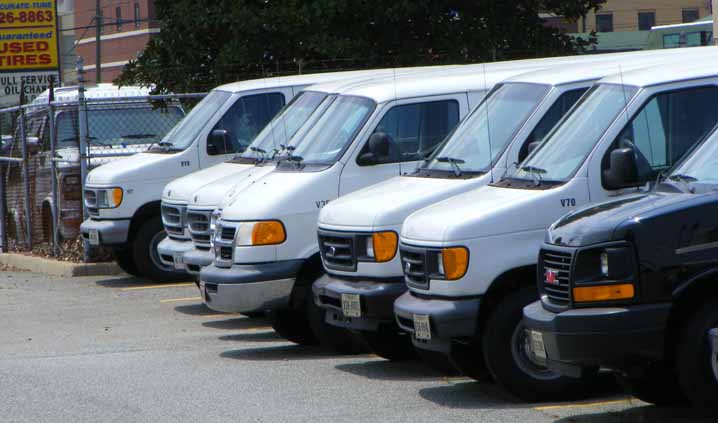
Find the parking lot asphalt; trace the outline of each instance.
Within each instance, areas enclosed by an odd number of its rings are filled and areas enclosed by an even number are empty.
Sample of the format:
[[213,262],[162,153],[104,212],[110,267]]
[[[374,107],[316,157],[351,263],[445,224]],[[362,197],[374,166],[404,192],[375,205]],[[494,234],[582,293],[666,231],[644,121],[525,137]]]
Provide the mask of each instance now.
[[298,346],[277,337],[266,320],[214,313],[202,305],[193,283],[156,285],[127,277],[51,278],[34,273],[0,272],[0,422],[165,422],[190,421],[215,422],[467,422],[548,422],[597,423],[710,421],[687,409],[654,407],[624,395],[607,382],[600,397],[572,403],[524,404],[492,383],[442,375],[423,366],[419,361],[389,362],[372,355],[335,356],[319,348]]

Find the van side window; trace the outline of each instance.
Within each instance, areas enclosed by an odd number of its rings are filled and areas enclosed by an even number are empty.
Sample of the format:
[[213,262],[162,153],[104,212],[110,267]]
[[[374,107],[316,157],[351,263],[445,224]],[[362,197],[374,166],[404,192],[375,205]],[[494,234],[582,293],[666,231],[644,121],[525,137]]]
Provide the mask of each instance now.
[[267,93],[242,97],[236,101],[220,120],[212,130],[221,129],[227,130],[230,144],[221,149],[212,152],[208,151],[209,155],[229,154],[243,151],[252,141],[259,132],[276,114],[284,105],[285,101],[282,93]]
[[[459,103],[455,100],[444,100],[440,101],[395,106],[386,113],[373,132],[384,132],[389,136],[390,142],[389,156],[380,159],[378,163],[390,163],[421,160],[431,154],[435,148],[459,122]],[[369,151],[368,142],[363,148],[360,155]]]
[[57,143],[56,148],[60,148],[79,147],[79,137],[77,111],[73,110],[69,111],[63,111],[59,113],[56,119],[56,127],[57,125],[56,137]]
[[560,96],[541,119],[524,143],[519,153],[518,160],[520,163],[528,156],[529,144],[543,141],[548,134],[561,119],[573,106],[588,89],[590,87],[585,87],[567,91]]
[[[699,141],[709,134],[718,122],[718,109],[713,105],[718,94],[718,86],[703,86],[662,93],[651,98],[631,120],[615,140],[611,150],[618,148],[632,147],[636,152],[639,175],[642,182],[655,179],[658,173],[671,167],[691,148]],[[602,160],[602,168],[609,168],[610,150]]]

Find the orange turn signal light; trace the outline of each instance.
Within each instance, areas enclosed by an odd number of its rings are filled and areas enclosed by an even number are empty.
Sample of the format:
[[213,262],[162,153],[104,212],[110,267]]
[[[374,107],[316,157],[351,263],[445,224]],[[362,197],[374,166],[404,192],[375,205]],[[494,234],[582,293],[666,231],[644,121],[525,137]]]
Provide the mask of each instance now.
[[442,257],[444,272],[444,276],[446,280],[458,280],[464,276],[468,267],[468,259],[469,255],[468,250],[464,247],[453,247],[449,248],[442,249]]
[[608,285],[584,287],[578,287],[573,289],[573,298],[575,302],[595,302],[621,300],[630,299],[634,297],[635,293],[635,287],[631,284],[620,284],[616,285]]
[[255,223],[252,232],[252,245],[256,246],[261,245],[269,245],[280,244],[286,240],[286,235],[283,224],[278,221],[263,221]]
[[372,234],[372,240],[374,255],[376,262],[386,262],[392,260],[396,253],[398,242],[398,237],[396,233],[392,231],[387,231],[385,232],[376,232]]

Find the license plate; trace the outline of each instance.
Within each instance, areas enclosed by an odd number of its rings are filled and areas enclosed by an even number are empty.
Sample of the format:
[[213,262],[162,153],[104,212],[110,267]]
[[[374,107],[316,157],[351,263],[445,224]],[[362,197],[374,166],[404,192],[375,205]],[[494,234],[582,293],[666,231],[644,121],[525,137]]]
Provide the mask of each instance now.
[[341,298],[342,304],[342,311],[345,317],[360,317],[361,313],[360,296],[357,294],[342,294]]
[[184,270],[183,255],[180,253],[174,253],[173,256],[173,261],[175,269],[182,270]]
[[89,242],[90,244],[95,246],[99,245],[99,234],[98,230],[90,230],[89,233]]
[[544,341],[543,340],[543,336],[541,332],[530,330],[530,347],[533,354],[538,357],[543,359],[547,358]]
[[431,332],[429,316],[427,315],[419,315],[413,314],[414,328],[414,332],[416,339],[425,340],[431,340]]

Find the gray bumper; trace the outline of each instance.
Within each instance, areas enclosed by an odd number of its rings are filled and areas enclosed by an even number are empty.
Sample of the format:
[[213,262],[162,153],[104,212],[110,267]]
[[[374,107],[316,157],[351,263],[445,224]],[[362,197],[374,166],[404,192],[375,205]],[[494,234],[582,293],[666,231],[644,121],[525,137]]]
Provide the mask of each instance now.
[[[193,249],[193,243],[189,240],[177,240],[166,237],[159,243],[157,247],[161,262],[167,266],[174,266],[178,270],[185,270],[184,259],[185,254]],[[178,260],[175,260],[175,256],[177,256]]]
[[[394,324],[394,301],[408,289],[401,278],[401,282],[383,282],[368,280],[345,280],[329,275],[324,275],[312,285],[315,303],[321,308],[327,310],[326,317],[327,322],[335,326],[344,327],[349,329],[367,331],[378,331],[380,325],[385,323]],[[359,296],[361,307],[361,317],[347,317],[343,315],[341,302],[343,294],[354,294]]]
[[[447,353],[451,352],[451,339],[472,337],[478,333],[478,317],[480,302],[480,298],[450,300],[446,299],[428,299],[416,297],[409,291],[400,296],[394,303],[394,311],[399,327],[403,330],[412,334],[412,340],[416,348],[433,351]],[[414,332],[414,315],[425,315],[429,317],[431,332],[431,340],[416,339]]]
[[130,225],[130,220],[98,220],[88,219],[81,224],[80,230],[84,239],[89,241],[90,237],[90,232],[94,230],[98,232],[100,245],[111,246],[120,246],[126,243],[128,238]]
[[291,294],[297,274],[305,260],[292,260],[272,263],[249,265],[234,265],[230,268],[219,268],[211,265],[202,269],[200,273],[200,288],[205,304],[215,311],[224,312],[241,313],[282,309],[288,307]]
[[210,265],[213,263],[214,255],[211,250],[201,250],[194,248],[184,254],[183,258],[185,265],[185,269],[188,273],[196,275],[200,273],[201,269]]

